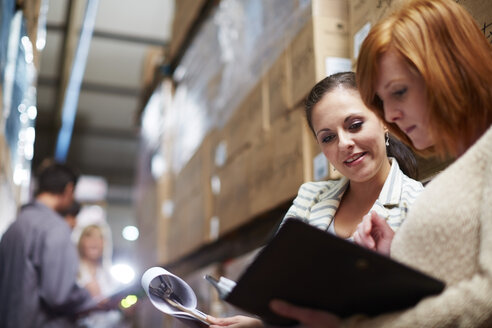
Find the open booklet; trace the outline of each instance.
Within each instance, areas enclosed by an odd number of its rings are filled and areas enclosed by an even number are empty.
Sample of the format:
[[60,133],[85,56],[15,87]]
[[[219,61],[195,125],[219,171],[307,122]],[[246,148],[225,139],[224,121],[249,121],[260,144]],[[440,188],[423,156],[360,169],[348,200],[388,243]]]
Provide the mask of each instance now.
[[[267,323],[275,325],[288,325],[297,323],[292,320],[278,316],[270,310],[269,304],[272,299],[282,299],[297,305],[329,311],[341,317],[345,317],[355,314],[376,315],[382,313],[399,310],[412,306],[425,297],[440,293],[444,288],[444,283],[412,268],[314,227],[298,219],[288,219],[242,274],[236,283],[223,277],[219,279],[207,278],[217,289],[220,297],[227,302],[259,317]],[[176,294],[180,297],[184,305],[193,311],[200,313],[196,308],[196,296],[190,287],[181,279],[161,268],[151,268],[143,275],[142,284],[154,305],[161,311],[174,316],[189,318],[193,316],[178,311],[166,302],[149,293],[149,285],[160,285],[159,275],[168,275],[172,280]],[[206,325],[206,319],[201,321]]]

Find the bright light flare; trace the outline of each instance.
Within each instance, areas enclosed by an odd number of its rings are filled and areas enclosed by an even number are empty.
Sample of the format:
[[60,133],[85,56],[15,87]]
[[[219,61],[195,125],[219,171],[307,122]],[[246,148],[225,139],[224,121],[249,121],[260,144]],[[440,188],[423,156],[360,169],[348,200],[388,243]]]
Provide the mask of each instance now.
[[133,281],[135,277],[135,272],[129,265],[125,264],[116,264],[111,267],[110,272],[114,279],[124,284],[127,284]]
[[128,295],[127,297],[122,300],[121,300],[120,304],[122,307],[126,309],[131,307],[132,306],[137,303],[138,299],[139,298],[135,295]]
[[137,227],[133,226],[127,226],[122,230],[122,234],[123,238],[129,241],[134,241],[138,239],[139,235],[139,231]]

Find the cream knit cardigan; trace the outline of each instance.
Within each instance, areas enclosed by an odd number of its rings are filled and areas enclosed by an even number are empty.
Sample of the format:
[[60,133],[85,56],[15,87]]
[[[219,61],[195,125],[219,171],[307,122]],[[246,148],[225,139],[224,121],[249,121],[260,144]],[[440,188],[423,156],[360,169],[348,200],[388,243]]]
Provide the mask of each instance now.
[[390,313],[372,318],[359,316],[350,318],[344,322],[343,326],[354,327],[492,327],[492,127],[462,156],[432,181],[419,196],[411,208],[406,220],[393,240],[391,251],[391,257],[440,279],[446,282],[446,289],[439,295],[427,298],[408,310]]

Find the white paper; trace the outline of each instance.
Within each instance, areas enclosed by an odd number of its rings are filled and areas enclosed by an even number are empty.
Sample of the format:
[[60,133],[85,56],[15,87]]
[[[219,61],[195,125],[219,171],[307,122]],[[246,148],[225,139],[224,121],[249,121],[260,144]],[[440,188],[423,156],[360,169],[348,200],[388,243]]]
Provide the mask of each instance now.
[[371,24],[372,23],[368,22],[358,31],[354,34],[353,44],[354,54],[353,53],[354,59],[357,59],[362,43],[369,33],[369,32],[371,28]]
[[182,279],[161,267],[152,267],[143,274],[141,281],[142,286],[153,305],[160,311],[170,315],[189,319],[193,317],[189,314],[178,310],[171,306],[163,300],[149,293],[149,286],[157,288],[161,282],[160,281],[159,276],[164,275],[168,277],[172,284],[173,291],[181,300],[183,306],[191,310],[191,311],[201,313],[196,309],[197,305],[197,299],[195,293],[187,283]]
[[325,60],[325,70],[326,76],[329,76],[336,73],[343,72],[352,71],[351,61],[349,58],[335,57],[326,57]]
[[319,181],[324,178],[328,176],[329,170],[329,165],[328,161],[323,153],[319,153],[313,160],[313,167],[314,179],[315,181]]

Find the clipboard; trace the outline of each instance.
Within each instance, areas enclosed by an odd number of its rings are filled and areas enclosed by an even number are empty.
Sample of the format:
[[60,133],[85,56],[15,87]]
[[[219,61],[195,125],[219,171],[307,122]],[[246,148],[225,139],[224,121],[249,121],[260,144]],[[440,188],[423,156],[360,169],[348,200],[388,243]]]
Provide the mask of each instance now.
[[299,219],[286,219],[276,234],[239,278],[236,285],[224,300],[241,309],[256,315],[269,324],[278,325],[286,325],[297,324],[292,320],[276,315],[269,308],[269,302],[273,299],[281,299],[302,306],[329,311],[343,318],[355,314],[375,315],[403,309],[414,305],[424,297],[440,293],[444,288],[444,283],[417,270],[310,225]]

